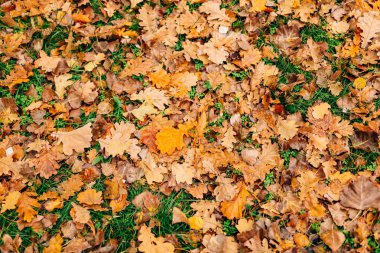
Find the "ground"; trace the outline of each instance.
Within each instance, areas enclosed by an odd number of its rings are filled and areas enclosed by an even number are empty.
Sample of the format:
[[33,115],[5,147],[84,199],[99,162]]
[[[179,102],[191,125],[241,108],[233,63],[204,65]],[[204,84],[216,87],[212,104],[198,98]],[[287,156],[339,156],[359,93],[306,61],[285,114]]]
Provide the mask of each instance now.
[[263,252],[380,252],[380,138],[380,77],[379,73],[380,27],[380,4],[375,1],[234,0],[230,1],[210,0],[173,1],[117,0],[2,1],[0,11],[0,252],[203,252],[212,253]]

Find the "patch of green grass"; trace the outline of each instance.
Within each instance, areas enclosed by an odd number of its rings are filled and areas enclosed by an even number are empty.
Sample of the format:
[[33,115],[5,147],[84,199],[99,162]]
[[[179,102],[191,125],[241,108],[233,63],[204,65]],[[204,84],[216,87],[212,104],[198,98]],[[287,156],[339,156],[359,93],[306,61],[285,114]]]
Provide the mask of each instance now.
[[298,154],[298,151],[293,149],[287,149],[289,150],[285,150],[281,152],[281,156],[284,160],[284,166],[285,168],[289,168],[290,159],[291,157],[296,158]]
[[233,225],[232,226],[232,221],[230,220],[224,220],[223,223],[223,232],[228,236],[232,236],[237,234],[238,232],[237,228]]
[[275,183],[275,176],[273,172],[270,172],[266,174],[263,185],[266,189],[269,185],[271,185]]
[[345,37],[343,35],[341,36],[337,36],[331,37],[329,36],[327,31],[325,30],[320,26],[315,25],[311,24],[309,24],[302,28],[300,32],[301,38],[302,43],[306,43],[307,39],[311,38],[316,42],[326,42],[328,45],[328,52],[333,53],[335,53],[335,47],[341,44],[345,41]]
[[103,5],[100,0],[89,0],[91,8],[95,11],[95,13],[99,14],[101,13],[100,8],[104,7],[103,6]]
[[[342,163],[342,165],[341,172],[345,172],[348,171],[354,174],[359,173],[357,172],[367,170],[371,171],[375,171],[377,167],[377,165],[376,161],[380,155],[380,152],[368,152],[363,150],[357,149],[353,149],[353,147],[350,151],[350,153]],[[364,165],[356,166],[356,162],[358,158],[361,158],[365,160],[366,164]]]
[[201,71],[201,70],[204,66],[203,62],[201,60],[197,59],[193,59],[194,65],[195,63],[195,68],[197,71]]
[[244,79],[249,77],[249,72],[247,71],[241,70],[243,71],[235,71],[230,73],[230,76],[234,78],[236,81],[240,81],[244,80]]
[[68,37],[69,32],[63,27],[61,26],[56,26],[54,30],[52,31],[50,35],[45,38],[44,41],[42,49],[44,51],[48,54],[50,54],[51,50],[55,49],[61,46],[62,43],[65,43],[65,39],[69,38]]

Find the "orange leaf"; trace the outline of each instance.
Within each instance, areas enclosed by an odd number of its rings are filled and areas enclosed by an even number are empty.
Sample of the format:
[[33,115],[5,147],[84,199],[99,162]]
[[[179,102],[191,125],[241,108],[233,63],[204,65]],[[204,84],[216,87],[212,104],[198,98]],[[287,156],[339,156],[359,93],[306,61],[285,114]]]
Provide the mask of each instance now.
[[39,202],[35,199],[31,197],[37,196],[37,194],[33,192],[23,192],[18,202],[18,206],[17,210],[19,217],[25,221],[30,222],[31,222],[36,215],[37,215],[37,211],[33,208],[39,208],[40,206]]
[[250,194],[247,190],[245,185],[241,184],[239,193],[235,197],[233,200],[229,201],[225,201],[221,203],[221,210],[224,216],[228,218],[229,219],[237,218],[241,218],[243,215],[243,211],[247,202],[247,197],[251,195]]
[[78,194],[77,199],[81,204],[89,205],[97,205],[102,203],[103,201],[102,196],[102,192],[99,192],[94,189],[88,189]]

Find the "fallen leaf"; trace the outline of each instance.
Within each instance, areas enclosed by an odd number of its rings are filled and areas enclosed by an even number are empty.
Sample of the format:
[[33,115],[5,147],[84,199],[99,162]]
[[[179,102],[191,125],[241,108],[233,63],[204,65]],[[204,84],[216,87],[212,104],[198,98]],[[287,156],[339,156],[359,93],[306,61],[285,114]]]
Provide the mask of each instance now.
[[325,232],[321,235],[321,238],[325,244],[329,246],[333,252],[336,252],[341,247],[345,240],[345,235],[341,232],[334,229],[332,229]]
[[247,190],[245,185],[241,183],[239,193],[235,196],[233,200],[229,201],[225,201],[221,203],[221,210],[223,214],[226,218],[231,219],[237,218],[238,219],[242,217],[243,215],[243,211],[245,207],[247,201],[247,197],[251,195],[250,194]]
[[84,152],[84,149],[90,147],[91,145],[92,133],[91,128],[91,124],[89,123],[84,126],[80,128],[67,132],[63,132],[59,131],[55,133],[52,134],[52,136],[58,138],[58,143],[62,143],[63,145],[63,151],[65,155],[72,155],[73,151],[80,152]]
[[102,203],[103,201],[102,196],[102,192],[98,191],[97,191],[94,189],[86,189],[85,191],[81,192],[77,195],[77,200],[82,204],[84,204],[88,206],[94,205],[98,205]]
[[343,206],[361,210],[364,210],[368,208],[374,208],[380,210],[380,189],[378,185],[374,183],[368,178],[361,176],[361,177],[344,188],[340,194],[340,202]]

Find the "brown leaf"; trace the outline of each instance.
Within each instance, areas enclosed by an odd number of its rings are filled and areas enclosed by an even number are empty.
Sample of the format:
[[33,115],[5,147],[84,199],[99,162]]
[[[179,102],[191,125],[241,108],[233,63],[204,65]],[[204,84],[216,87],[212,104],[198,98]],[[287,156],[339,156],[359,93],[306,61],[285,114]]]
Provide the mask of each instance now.
[[59,131],[55,133],[52,134],[52,136],[58,138],[58,143],[62,143],[63,145],[63,151],[65,155],[72,155],[73,151],[80,152],[84,152],[84,149],[90,147],[91,145],[90,143],[92,138],[91,123],[89,123],[84,126],[80,128],[67,132],[63,132]]
[[84,204],[89,206],[94,205],[98,205],[102,203],[103,201],[102,196],[102,192],[99,191],[99,192],[94,189],[88,189],[78,194],[77,199],[81,204]]
[[321,238],[325,244],[329,246],[333,252],[335,252],[341,247],[345,240],[345,235],[341,232],[334,229],[332,229],[325,232],[321,235]]
[[340,194],[340,202],[343,206],[361,210],[364,210],[368,208],[374,208],[380,210],[380,189],[378,185],[374,183],[367,177],[361,176],[361,177],[344,188]]

